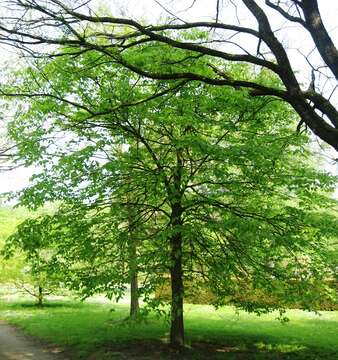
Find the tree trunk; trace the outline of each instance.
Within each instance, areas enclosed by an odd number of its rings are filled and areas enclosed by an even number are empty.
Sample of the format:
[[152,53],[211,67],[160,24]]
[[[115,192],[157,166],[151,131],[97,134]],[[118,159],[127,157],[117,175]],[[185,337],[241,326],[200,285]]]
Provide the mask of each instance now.
[[39,307],[43,307],[43,290],[41,286],[39,284],[38,289],[37,306]]
[[130,318],[138,316],[139,308],[138,284],[137,263],[137,248],[135,239],[131,237],[129,237],[129,256],[130,278]]
[[172,213],[173,219],[174,234],[170,240],[171,250],[171,267],[170,271],[171,275],[171,289],[172,293],[171,304],[171,318],[170,341],[170,345],[175,348],[181,348],[184,344],[184,329],[183,306],[184,287],[183,284],[182,254],[182,233],[180,228],[182,224],[181,219],[181,211],[180,206],[175,206]]
[[184,346],[184,333],[183,310],[183,293],[184,289],[183,284],[182,261],[182,240],[181,235],[177,235],[172,238],[171,244],[171,256],[172,260],[171,275],[171,288],[172,292],[171,309],[171,320],[170,339],[170,343],[172,347],[178,348]]
[[130,291],[130,318],[136,317],[138,315],[139,309],[138,281],[137,264],[137,240],[134,235],[135,229],[133,223],[133,213],[132,208],[128,205],[128,253],[129,251],[128,258],[129,273]]
[[138,315],[139,311],[139,306],[138,287],[138,282],[137,273],[135,272],[132,277],[131,279],[130,290],[131,288],[130,299],[130,317],[135,317]]

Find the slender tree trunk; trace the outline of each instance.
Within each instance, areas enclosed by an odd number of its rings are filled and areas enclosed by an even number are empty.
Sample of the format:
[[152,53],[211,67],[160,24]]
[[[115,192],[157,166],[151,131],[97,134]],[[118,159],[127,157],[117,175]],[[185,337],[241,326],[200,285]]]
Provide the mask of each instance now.
[[41,286],[39,284],[38,289],[38,296],[37,300],[38,298],[37,305],[39,307],[43,307],[43,290]]
[[128,207],[128,247],[129,257],[128,262],[130,278],[130,317],[132,318],[137,316],[139,311],[139,305],[138,284],[137,261],[137,241],[134,235],[135,230],[133,224],[133,212],[131,207]]
[[172,292],[171,309],[171,321],[170,338],[170,342],[171,346],[176,347],[182,347],[184,344],[184,329],[183,306],[183,293],[184,289],[183,284],[182,261],[182,241],[181,236],[174,236],[171,242],[171,252],[173,264],[171,270],[171,288]]
[[129,257],[130,279],[130,317],[135,317],[138,315],[139,309],[139,304],[138,285],[137,262],[137,247],[135,239],[131,237],[129,237]]
[[182,256],[182,233],[180,228],[182,224],[181,219],[181,209],[179,205],[175,205],[172,212],[173,219],[172,223],[174,227],[174,234],[170,240],[171,252],[171,267],[170,271],[171,275],[171,289],[172,293],[171,304],[171,318],[170,341],[170,345],[175,348],[181,348],[184,344],[184,328],[183,305],[184,290],[183,281]]

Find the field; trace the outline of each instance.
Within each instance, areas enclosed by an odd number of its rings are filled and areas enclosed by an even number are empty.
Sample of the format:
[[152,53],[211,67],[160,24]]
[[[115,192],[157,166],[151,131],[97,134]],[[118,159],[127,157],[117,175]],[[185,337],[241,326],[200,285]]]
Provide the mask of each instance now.
[[127,305],[89,302],[82,303],[74,300],[48,302],[44,309],[36,309],[30,301],[17,301],[3,299],[0,304],[0,318],[22,329],[28,334],[38,337],[63,351],[74,359],[102,360],[121,359],[265,359],[338,359],[338,312],[323,312],[319,315],[297,310],[290,310],[287,315],[291,321],[283,323],[276,320],[277,314],[263,315],[259,317],[242,312],[237,312],[231,307],[216,310],[209,306],[187,305],[185,309],[187,347],[183,354],[179,355],[169,350],[167,346],[169,328],[166,319],[160,319],[153,315],[136,322],[125,321],[128,311]]

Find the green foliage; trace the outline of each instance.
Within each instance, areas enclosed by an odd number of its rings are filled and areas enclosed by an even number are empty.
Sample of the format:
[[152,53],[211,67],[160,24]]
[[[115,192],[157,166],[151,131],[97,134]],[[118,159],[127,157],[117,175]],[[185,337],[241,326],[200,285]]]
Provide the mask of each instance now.
[[[126,223],[128,208],[134,211],[133,225],[140,233],[137,269],[143,276],[141,293],[148,304],[158,305],[151,295],[164,280],[176,259],[182,255],[185,278],[189,281],[203,281],[215,296],[215,305],[222,305],[229,296],[238,299],[238,306],[258,313],[269,310],[269,306],[261,306],[237,297],[245,283],[251,289],[277,292],[286,299],[277,305],[282,308],[291,300],[297,299],[302,307],[308,308],[333,295],[325,279],[332,277],[332,272],[326,261],[328,239],[321,221],[312,221],[324,209],[337,206],[325,196],[335,185],[337,179],[312,167],[313,157],[309,149],[307,136],[294,132],[296,117],[288,106],[272,98],[251,98],[245,91],[186,81],[153,81],[140,77],[101,54],[86,52],[75,57],[59,57],[53,61],[43,60],[36,63],[36,68],[26,69],[16,75],[8,90],[31,95],[29,102],[17,100],[19,109],[9,129],[12,140],[16,142],[20,156],[28,164],[35,164],[42,169],[29,187],[19,194],[21,204],[35,208],[49,201],[61,200],[65,205],[54,215],[26,222],[15,238],[34,255],[34,246],[40,247],[40,239],[44,239],[53,252],[46,264],[48,271],[61,274],[71,287],[81,291],[87,296],[99,290],[118,298],[123,292],[128,273]],[[171,52],[169,47],[163,46],[161,53],[163,67],[170,72],[172,62],[184,69],[189,62],[184,51]],[[268,72],[255,73],[250,67],[235,64],[226,69],[248,79],[279,84]],[[127,51],[124,56],[133,58],[134,63],[144,61],[144,54],[158,53],[158,46],[145,46],[143,52]],[[201,58],[190,63],[200,75],[211,71],[212,58]],[[182,252],[170,255],[170,240],[179,235],[183,242]]]
[[[6,240],[11,234],[15,232],[16,226],[21,222],[28,216],[28,212],[22,208],[18,209],[14,209],[9,207],[0,207],[0,250],[2,250]],[[18,255],[14,258],[6,260],[2,257],[0,259],[0,284],[9,283],[24,277],[23,270],[25,265],[23,257]]]
[[[246,282],[242,282],[241,287],[241,291],[232,296],[229,296],[223,299],[225,304],[245,304],[246,308],[257,309],[279,308],[284,307],[288,309],[298,309],[302,307],[302,302],[299,302],[299,297],[291,297],[286,300],[283,292],[283,288],[278,289],[278,282],[273,293],[263,289],[257,289],[253,288]],[[185,285],[185,294],[184,299],[186,304],[191,304],[208,305],[216,303],[217,300],[215,296],[205,284],[201,283],[187,282]],[[338,310],[338,306],[335,296],[324,299],[320,295],[317,303],[312,305],[312,310],[317,311],[325,311]],[[156,289],[155,297],[160,300],[169,302],[171,298],[171,290],[169,280]],[[328,285],[334,290],[336,289],[336,281],[332,280],[326,280]]]
[[[52,254],[52,249],[48,247],[47,240],[42,233],[38,233],[34,227],[40,218],[27,218],[31,215],[28,211],[12,209],[1,209],[1,220],[6,222],[6,214],[13,216],[10,224],[11,232],[6,232],[5,229],[0,228],[0,234],[4,239],[1,250],[2,278],[2,282],[12,283],[18,291],[23,291],[35,297],[41,306],[45,296],[55,291],[60,283],[60,279],[54,274],[48,275],[45,270],[45,266]],[[46,212],[47,208],[39,212],[41,213]]]

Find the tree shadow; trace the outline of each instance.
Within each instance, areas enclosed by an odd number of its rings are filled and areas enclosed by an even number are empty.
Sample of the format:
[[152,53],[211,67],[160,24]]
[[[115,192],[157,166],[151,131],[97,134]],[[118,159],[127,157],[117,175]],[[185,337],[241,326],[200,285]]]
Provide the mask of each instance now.
[[[100,358],[109,359],[119,359],[142,360],[158,359],[169,360],[194,360],[225,359],[229,360],[233,359],[246,360],[250,360],[254,359],[261,360],[331,360],[337,358],[338,353],[329,351],[323,352],[323,349],[315,348],[310,348],[300,344],[296,344],[277,342],[272,341],[268,338],[259,340],[255,339],[233,339],[229,342],[219,343],[215,343],[204,341],[193,341],[183,349],[177,350],[170,348],[167,341],[151,340],[139,340],[113,344],[110,344],[100,350]],[[92,354],[94,360],[99,354]]]
[[34,309],[38,310],[49,309],[58,308],[73,309],[77,309],[82,305],[78,303],[59,301],[49,301],[45,302],[42,306],[38,306],[37,302],[31,301],[25,301],[23,302],[18,302],[8,303],[7,302],[6,307],[11,310],[29,309],[34,310]]

